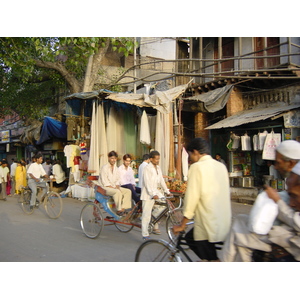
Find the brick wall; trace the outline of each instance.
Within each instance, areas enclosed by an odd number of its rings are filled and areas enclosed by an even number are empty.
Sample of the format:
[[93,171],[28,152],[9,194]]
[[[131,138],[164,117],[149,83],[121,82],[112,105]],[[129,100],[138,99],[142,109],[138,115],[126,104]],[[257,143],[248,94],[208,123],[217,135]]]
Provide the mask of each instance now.
[[229,99],[226,106],[227,116],[228,117],[229,117],[245,109],[244,106],[241,92],[235,86],[231,92]]
[[209,130],[205,130],[204,128],[208,126],[207,121],[207,115],[206,113],[198,112],[200,113],[196,113],[195,118],[195,137],[201,137],[207,140],[208,140],[209,136]]

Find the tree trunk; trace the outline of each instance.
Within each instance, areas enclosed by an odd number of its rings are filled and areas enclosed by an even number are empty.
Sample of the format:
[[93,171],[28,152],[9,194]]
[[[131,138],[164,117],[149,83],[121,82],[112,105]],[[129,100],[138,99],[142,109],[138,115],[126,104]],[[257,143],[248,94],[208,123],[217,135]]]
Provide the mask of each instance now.
[[[100,69],[102,61],[107,51],[110,44],[110,40],[108,39],[107,39],[104,47],[100,47],[98,48],[98,52],[95,53],[91,59],[92,61],[91,67],[91,71],[87,80],[87,82],[86,87],[87,91],[92,91],[95,84],[98,78],[99,69]],[[88,65],[87,68],[89,67]]]

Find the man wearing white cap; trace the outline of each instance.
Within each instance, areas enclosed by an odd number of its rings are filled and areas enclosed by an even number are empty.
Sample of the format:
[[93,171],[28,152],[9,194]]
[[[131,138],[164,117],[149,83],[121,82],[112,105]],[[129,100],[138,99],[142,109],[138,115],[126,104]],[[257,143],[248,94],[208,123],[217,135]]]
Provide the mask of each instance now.
[[274,200],[278,205],[279,213],[278,218],[282,223],[281,225],[273,226],[268,235],[269,237],[269,241],[284,248],[288,253],[292,254],[297,261],[300,261],[300,161],[294,167],[291,172],[287,180],[289,200],[289,204],[282,200],[279,193],[275,190],[269,187],[266,190],[268,197]]
[[282,176],[286,178],[291,171],[292,169],[297,163],[300,159],[300,143],[294,140],[285,140],[278,145],[276,149],[275,167],[279,172]]
[[[273,224],[272,228],[267,235],[261,235],[251,232],[248,228],[248,215],[238,215],[235,220],[231,228],[230,233],[227,237],[220,255],[220,259],[227,262],[234,261],[252,261],[253,250],[257,249],[261,251],[270,252],[274,249],[279,249],[283,256],[286,250],[286,256],[293,261],[295,260],[300,261],[300,180],[300,161],[292,169],[288,178],[287,178],[288,205],[283,198],[286,192],[279,192],[268,186],[265,190],[268,197],[277,203],[279,212],[277,218],[277,222]],[[294,257],[288,257],[289,253]]]

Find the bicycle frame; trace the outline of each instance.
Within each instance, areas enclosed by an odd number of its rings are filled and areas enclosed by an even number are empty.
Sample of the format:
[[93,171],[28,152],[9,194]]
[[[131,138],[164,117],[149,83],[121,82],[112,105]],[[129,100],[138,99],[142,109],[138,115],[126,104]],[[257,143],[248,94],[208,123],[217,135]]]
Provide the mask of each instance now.
[[162,212],[161,210],[160,214],[156,217],[152,215],[151,216],[150,225],[152,224],[153,226],[160,221],[163,217],[164,216],[171,212],[172,210],[176,209],[172,203],[169,199],[173,197],[166,197],[161,199],[165,200],[165,202],[158,202],[158,200],[156,205],[166,205],[166,207]]
[[183,239],[183,235],[182,231],[179,235],[175,248],[180,252],[183,253],[183,254],[189,262],[193,262],[191,258],[189,256],[185,251],[183,247],[181,246],[184,245],[188,246],[188,244],[187,243],[182,241]]

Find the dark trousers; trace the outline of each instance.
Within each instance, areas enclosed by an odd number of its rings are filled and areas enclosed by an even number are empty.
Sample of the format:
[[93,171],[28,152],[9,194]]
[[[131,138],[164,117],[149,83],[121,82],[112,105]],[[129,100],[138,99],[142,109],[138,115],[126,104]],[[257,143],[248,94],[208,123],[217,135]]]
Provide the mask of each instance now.
[[123,185],[120,187],[126,188],[131,190],[132,194],[132,198],[135,202],[136,204],[139,200],[140,202],[140,197],[141,189],[139,187],[135,187],[131,184],[125,184],[127,185]]
[[1,187],[0,188],[0,200],[5,200],[7,195],[6,194],[6,182],[2,181],[4,182],[0,183]]
[[193,228],[185,235],[185,239],[190,248],[191,249],[195,252],[198,257],[203,260],[218,260],[217,254],[215,246],[215,243],[211,243],[207,240],[195,241],[193,235],[194,228]]

